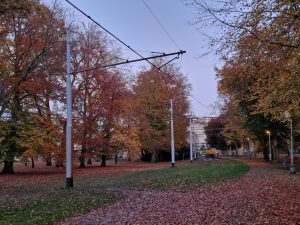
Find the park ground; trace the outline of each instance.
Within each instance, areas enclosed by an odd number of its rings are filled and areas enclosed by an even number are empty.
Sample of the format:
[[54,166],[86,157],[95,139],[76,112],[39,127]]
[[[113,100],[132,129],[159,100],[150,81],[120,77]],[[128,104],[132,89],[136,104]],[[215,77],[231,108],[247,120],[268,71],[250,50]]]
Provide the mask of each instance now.
[[277,164],[268,164],[261,160],[234,160],[223,159],[219,160],[198,161],[191,164],[187,161],[180,161],[176,164],[176,168],[170,168],[170,163],[136,163],[120,162],[115,166],[111,161],[106,168],[95,166],[74,170],[74,190],[65,190],[64,185],[64,168],[47,168],[39,163],[35,169],[19,164],[15,167],[16,175],[0,176],[0,224],[47,224],[70,225],[127,224],[244,224],[292,224],[300,224],[300,174],[291,175]]

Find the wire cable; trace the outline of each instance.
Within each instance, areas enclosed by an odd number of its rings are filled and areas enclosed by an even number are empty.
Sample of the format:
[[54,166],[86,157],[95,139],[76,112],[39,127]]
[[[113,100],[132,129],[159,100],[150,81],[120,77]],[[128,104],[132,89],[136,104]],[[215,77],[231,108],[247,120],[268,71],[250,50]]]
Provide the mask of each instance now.
[[165,32],[170,39],[173,43],[179,50],[181,49],[177,43],[164,26],[160,21],[159,19],[151,9],[147,3],[146,4],[145,0],[142,0],[142,1],[145,6],[155,19],[157,22]]
[[[141,52],[145,53],[156,54],[162,54],[162,55],[167,53],[163,52],[153,51],[138,49],[135,49],[135,51],[143,53]],[[127,51],[131,51],[131,50],[126,48],[125,50],[125,48],[121,48],[122,50]]]
[[158,69],[159,71],[159,67],[152,63],[148,60],[144,58],[141,54],[136,51],[124,42],[119,38],[113,34],[107,29],[100,24],[96,21],[90,16],[88,15],[78,7],[68,0],[64,0],[82,14],[98,26],[105,31],[110,35],[133,52],[144,60],[146,61],[154,67]]
[[210,111],[211,109],[207,106],[201,102],[192,95],[190,95],[192,98],[202,106],[208,110]]
[[[175,60],[175,58],[178,58],[180,54],[184,54],[186,52],[184,51],[179,51],[181,52],[170,53],[161,55],[151,56],[144,59],[141,58],[141,59],[128,60],[120,62],[108,64],[100,66],[98,66],[91,68],[75,71],[71,74],[86,72],[102,69],[104,69],[111,68],[116,66],[130,63],[137,62],[144,60],[152,59],[169,56],[178,54],[177,55],[177,57],[176,57],[172,60]],[[159,70],[160,70],[162,66],[156,68]],[[163,66],[166,65],[165,63]]]

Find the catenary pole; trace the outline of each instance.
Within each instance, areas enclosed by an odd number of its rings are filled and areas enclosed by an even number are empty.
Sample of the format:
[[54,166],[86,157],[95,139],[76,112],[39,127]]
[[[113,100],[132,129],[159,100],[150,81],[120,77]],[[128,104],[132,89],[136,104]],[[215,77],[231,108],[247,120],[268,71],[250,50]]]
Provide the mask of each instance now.
[[170,106],[171,122],[171,153],[172,167],[175,167],[175,153],[174,138],[174,133],[173,118],[173,104],[172,99],[170,99],[170,103],[171,107]]
[[71,81],[70,74],[71,76],[70,59],[70,30],[67,30],[67,82],[66,86],[67,106],[67,116],[66,137],[66,186],[67,188],[71,188],[73,187],[72,166],[72,96]]
[[194,124],[194,120],[192,124],[193,134],[193,143],[192,141],[193,145],[194,155],[194,160],[197,160],[196,143],[195,130]]
[[296,168],[294,164],[294,160],[293,145],[293,125],[292,118],[290,118],[290,124],[291,128],[290,141],[291,142],[290,145],[290,157],[291,157],[290,172],[292,174],[296,174]]
[[192,136],[192,116],[190,119],[190,128],[189,129],[190,133],[189,131],[190,137],[190,161],[192,164],[193,160],[193,151]]

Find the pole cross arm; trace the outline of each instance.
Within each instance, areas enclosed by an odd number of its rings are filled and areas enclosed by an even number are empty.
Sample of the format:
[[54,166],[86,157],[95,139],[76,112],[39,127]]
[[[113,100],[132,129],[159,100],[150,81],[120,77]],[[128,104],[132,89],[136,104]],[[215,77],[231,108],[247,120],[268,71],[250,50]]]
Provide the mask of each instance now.
[[181,51],[170,53],[157,55],[143,58],[131,60],[126,60],[121,62],[109,64],[101,66],[91,68],[83,70],[80,70],[72,72],[72,74],[74,74],[91,71],[96,70],[105,69],[107,68],[116,66],[126,64],[152,59],[166,57],[174,55],[177,55],[177,57],[176,57],[159,67],[157,68],[160,69],[172,61],[178,58],[179,58],[179,56],[185,53],[186,53],[186,51],[180,50]]

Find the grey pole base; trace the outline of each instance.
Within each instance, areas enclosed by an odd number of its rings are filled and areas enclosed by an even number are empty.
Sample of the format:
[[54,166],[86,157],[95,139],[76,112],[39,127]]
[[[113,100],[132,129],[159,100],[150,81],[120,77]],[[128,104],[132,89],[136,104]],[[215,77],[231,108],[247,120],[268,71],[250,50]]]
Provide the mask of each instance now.
[[193,163],[193,160],[190,160],[190,163]]
[[290,174],[296,174],[296,169],[295,165],[291,164],[293,165],[290,165]]
[[73,186],[73,177],[69,177],[71,178],[66,178],[66,187],[68,188],[72,188]]
[[175,167],[175,163],[172,163],[171,167],[174,168]]

